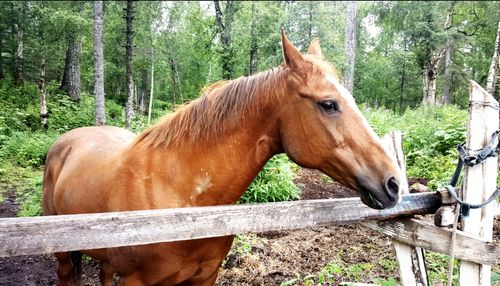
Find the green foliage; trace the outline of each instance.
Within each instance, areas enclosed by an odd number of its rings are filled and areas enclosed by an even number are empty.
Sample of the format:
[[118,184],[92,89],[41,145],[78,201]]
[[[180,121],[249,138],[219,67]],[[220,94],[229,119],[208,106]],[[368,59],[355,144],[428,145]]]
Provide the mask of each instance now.
[[9,160],[23,167],[38,167],[43,165],[48,151],[50,147],[56,139],[57,135],[52,133],[43,133],[39,132],[35,133],[26,133],[16,132],[7,140],[3,144],[0,148],[0,158],[4,160]]
[[493,270],[491,274],[491,285],[500,285],[500,272],[498,272]]
[[399,130],[403,132],[403,149],[406,157],[407,169],[407,175],[410,177],[425,178],[430,180],[429,186],[433,188],[440,187],[450,179],[454,170],[454,166],[458,157],[455,147],[465,141],[467,116],[467,112],[454,106],[443,106],[441,107],[422,107],[415,109],[408,109],[400,116],[390,111],[385,110],[365,108],[364,113],[378,134],[382,136],[390,131]]
[[289,161],[289,159],[283,154],[272,157],[268,162],[254,180],[240,200],[240,203],[250,203],[271,202],[286,201],[298,199],[300,194],[300,190],[292,181],[295,175],[293,169],[295,165]]
[[396,286],[401,285],[393,278],[391,277],[387,279],[377,278],[376,277],[373,281],[376,285],[385,286]]
[[[295,278],[284,281],[280,286],[291,285],[336,285],[344,280],[356,282],[362,282],[372,271],[375,267],[381,267],[380,262],[376,264],[365,262],[367,263],[359,263],[349,264],[342,262],[333,261],[325,265],[317,274],[310,274],[302,278],[298,273]],[[398,285],[397,281],[393,278],[386,279],[382,278],[374,278],[372,282],[373,282],[379,285],[392,286]],[[349,285],[349,283],[343,282],[342,284]]]
[[232,245],[236,245],[236,247],[233,251],[240,255],[247,255],[251,253],[252,249],[252,244],[255,244],[257,237],[255,234],[246,234],[242,235],[236,235]]
[[21,202],[19,210],[17,215],[21,217],[25,217],[38,216],[42,215],[42,198],[43,182],[43,178],[41,175],[32,181],[30,189],[21,194],[20,198]]
[[[428,273],[429,278],[430,286],[437,285],[442,285],[443,281],[447,281],[448,274],[449,258],[451,258],[447,255],[428,251],[425,254],[426,266]],[[453,285],[458,285],[458,260],[454,259],[453,273]]]

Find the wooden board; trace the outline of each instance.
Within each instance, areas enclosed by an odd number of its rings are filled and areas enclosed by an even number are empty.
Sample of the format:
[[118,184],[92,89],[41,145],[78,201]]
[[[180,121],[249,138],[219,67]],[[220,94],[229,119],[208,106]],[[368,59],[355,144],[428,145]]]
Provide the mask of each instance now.
[[350,223],[373,219],[386,219],[404,215],[434,213],[441,204],[440,194],[436,193],[406,195],[400,204],[391,209],[379,210],[369,209],[358,198],[301,201],[277,203],[187,208],[77,215],[53,216],[26,218],[0,218],[0,257],[77,250],[126,246],[220,236],[251,232],[296,229],[340,223]]
[[[486,106],[481,102],[488,102],[488,104],[498,106],[498,102],[479,85],[475,82],[471,81],[470,90],[469,129],[467,140],[467,148],[471,150],[477,150],[483,148],[493,133],[498,129],[499,123],[499,115],[498,110],[490,106]],[[471,167],[464,168],[464,193],[463,197],[466,202],[476,204],[485,201],[496,188],[496,179],[498,167],[497,162],[497,158],[493,157],[488,159],[482,164]],[[494,204],[489,204],[481,209],[471,210],[469,217],[463,219],[463,231],[482,238],[488,241],[492,240],[494,209]],[[460,285],[478,285],[485,286],[490,285],[491,269],[490,265],[483,265],[466,262],[460,263]]]
[[[416,247],[394,239],[393,243],[399,268],[400,278],[402,286],[427,286],[427,276],[424,259],[423,251],[420,247]],[[392,132],[385,135],[382,139],[385,148],[386,148],[393,159],[394,164],[400,168],[402,181],[400,185],[402,189],[401,193],[405,195],[409,194],[409,187],[406,178],[406,167],[405,160],[402,149],[402,136],[401,132]]]
[[[449,250],[451,235],[451,229],[437,227],[428,222],[411,218],[399,218],[388,221],[381,221],[377,222],[373,221],[361,223],[365,226],[382,233],[394,239],[403,243],[413,245],[436,252],[447,254]],[[500,247],[490,242],[483,241],[478,238],[464,232],[457,231],[455,255],[458,259],[488,265],[500,264]]]

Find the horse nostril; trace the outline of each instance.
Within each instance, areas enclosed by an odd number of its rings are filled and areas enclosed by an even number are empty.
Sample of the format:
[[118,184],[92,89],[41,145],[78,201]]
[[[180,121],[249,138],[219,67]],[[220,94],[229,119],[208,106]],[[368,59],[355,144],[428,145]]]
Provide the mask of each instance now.
[[390,177],[386,182],[385,187],[385,189],[387,193],[389,198],[394,201],[398,199],[399,189],[399,184],[398,180],[394,177]]

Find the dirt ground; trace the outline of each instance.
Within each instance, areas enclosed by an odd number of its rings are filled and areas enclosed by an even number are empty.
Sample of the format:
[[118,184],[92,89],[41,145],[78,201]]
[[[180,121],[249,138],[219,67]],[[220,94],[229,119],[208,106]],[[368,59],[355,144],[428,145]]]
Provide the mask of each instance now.
[[[395,285],[399,278],[395,257],[390,240],[356,224],[338,226],[322,227],[293,231],[271,232],[245,235],[236,240],[230,253],[220,270],[217,285],[249,285],[337,285],[347,282],[377,283],[387,285]],[[5,258],[0,258],[0,285],[18,286],[33,285],[57,285],[56,261],[50,254],[39,256],[25,256]],[[339,198],[356,196],[352,191],[326,178],[320,173],[316,171],[301,169],[295,182],[303,189],[302,199]],[[98,285],[98,265],[94,260],[84,263],[84,285]],[[19,206],[11,192],[6,195],[7,199],[0,206],[0,217],[14,217]],[[495,244],[500,244],[500,220],[496,217],[494,231]],[[434,285],[443,285],[444,281],[438,281]],[[306,281],[315,281],[310,284]]]

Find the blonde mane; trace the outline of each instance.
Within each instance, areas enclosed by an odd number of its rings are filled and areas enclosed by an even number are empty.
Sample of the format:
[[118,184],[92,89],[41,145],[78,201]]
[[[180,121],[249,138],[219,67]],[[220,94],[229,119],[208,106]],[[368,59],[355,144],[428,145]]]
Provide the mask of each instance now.
[[224,135],[238,126],[241,119],[261,111],[268,103],[280,101],[280,95],[285,93],[283,67],[278,67],[249,77],[243,77],[233,80],[216,82],[203,90],[203,96],[183,106],[176,112],[165,116],[152,126],[138,136],[132,146],[140,145],[145,146],[166,147],[177,144],[192,145],[201,141],[208,142],[215,142]]

